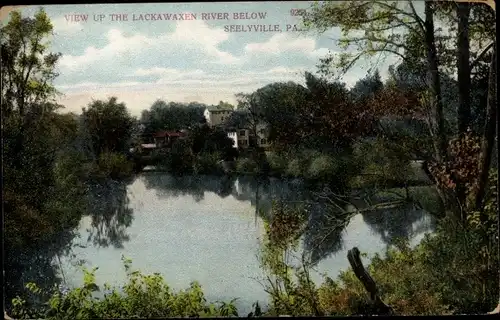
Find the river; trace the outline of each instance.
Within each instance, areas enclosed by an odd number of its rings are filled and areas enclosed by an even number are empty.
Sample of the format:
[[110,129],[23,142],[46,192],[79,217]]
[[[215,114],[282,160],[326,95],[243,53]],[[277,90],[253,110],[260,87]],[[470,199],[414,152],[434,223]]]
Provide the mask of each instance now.
[[[237,305],[241,315],[246,315],[255,301],[266,304],[267,296],[258,280],[263,276],[257,257],[264,232],[264,220],[268,219],[273,200],[296,201],[312,200],[312,194],[301,182],[284,182],[276,179],[260,182],[250,178],[202,177],[174,177],[167,174],[150,172],[138,175],[132,183],[125,185],[116,183],[95,192],[94,212],[81,220],[79,230],[80,237],[75,237],[72,250],[57,261],[61,268],[60,275],[70,288],[84,283],[80,265],[97,266],[97,284],[102,285],[106,282],[120,287],[125,281],[125,273],[121,259],[122,254],[131,259],[133,268],[147,273],[160,272],[173,289],[186,289],[190,282],[196,280],[200,283],[208,301],[227,300],[238,297]],[[414,245],[428,232],[433,230],[434,220],[429,214],[410,205],[396,210],[382,210],[355,215],[342,232],[334,232],[321,210],[312,213],[309,219],[310,231],[305,234],[301,248],[317,263],[313,277],[316,282],[321,281],[320,273],[326,272],[331,277],[348,268],[347,250],[355,246],[370,255],[383,252],[396,237],[408,237]]]

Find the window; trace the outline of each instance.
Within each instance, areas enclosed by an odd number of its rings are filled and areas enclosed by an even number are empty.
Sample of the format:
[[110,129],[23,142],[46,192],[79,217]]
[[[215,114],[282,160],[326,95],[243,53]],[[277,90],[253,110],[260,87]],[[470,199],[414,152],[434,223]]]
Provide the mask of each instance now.
[[224,120],[224,116],[222,116],[221,119],[222,122]]
[[265,140],[267,139],[260,139],[260,143],[261,145],[265,145],[267,141]]
[[239,133],[239,135],[244,136],[246,135],[246,131],[244,130],[240,130]]

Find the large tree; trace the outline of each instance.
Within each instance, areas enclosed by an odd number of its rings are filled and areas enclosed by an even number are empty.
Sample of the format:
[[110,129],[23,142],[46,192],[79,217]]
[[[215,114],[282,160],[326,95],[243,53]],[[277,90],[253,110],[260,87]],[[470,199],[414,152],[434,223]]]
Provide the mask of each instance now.
[[[381,57],[389,55],[402,59],[404,64],[411,69],[419,68],[427,75],[419,89],[426,89],[420,95],[419,102],[426,117],[433,143],[433,160],[439,168],[449,166],[454,157],[449,157],[448,141],[451,131],[447,129],[444,101],[443,78],[458,73],[458,99],[456,117],[458,132],[463,135],[471,123],[470,116],[470,104],[471,70],[479,68],[481,59],[494,45],[481,43],[479,35],[491,37],[492,27],[487,25],[485,17],[491,17],[483,8],[479,9],[472,5],[446,4],[428,1],[423,2],[397,1],[358,0],[346,2],[323,2],[315,4],[304,17],[305,26],[310,30],[325,31],[333,27],[338,27],[342,33],[338,44],[346,51],[339,55],[330,55],[321,61],[322,71],[329,75],[334,71],[342,73],[347,71],[359,61],[377,55]],[[486,175],[489,169],[486,159],[491,158],[491,146],[495,136],[492,130],[483,129],[482,145],[479,176]],[[466,196],[458,187],[455,194],[442,197],[446,202],[453,203],[457,202],[461,205],[449,209],[461,212],[467,201]],[[484,128],[491,128],[495,110],[491,103]],[[492,80],[489,88],[497,84]],[[484,186],[480,186],[476,190],[484,190]],[[451,168],[441,170],[443,174]],[[481,191],[475,197],[481,197]],[[449,26],[443,29],[440,25]]]
[[55,103],[56,91],[52,83],[56,75],[55,66],[60,55],[49,51],[49,37],[53,30],[48,16],[42,9],[32,17],[24,17],[17,11],[12,12],[9,21],[0,29],[1,53],[1,103],[2,113],[3,199],[6,261],[5,263],[7,295],[11,297],[23,289],[20,276],[32,266],[29,261],[23,261],[20,254],[44,249],[44,255],[50,260],[53,254],[70,245],[70,230],[76,227],[83,212],[82,193],[83,189],[76,178],[78,169],[83,164],[76,162],[71,163],[62,155],[72,146],[78,131],[76,118],[72,115],[63,115],[54,112],[61,107]]
[[339,44],[346,51],[338,56],[330,55],[322,60],[322,70],[327,73],[331,73],[333,67],[342,73],[346,72],[360,60],[376,55],[392,55],[403,59],[412,59],[408,55],[416,50],[425,51],[428,78],[427,85],[428,93],[428,105],[431,116],[429,121],[434,143],[434,156],[438,161],[442,160],[446,147],[443,116],[443,107],[441,99],[441,90],[438,71],[438,55],[434,22],[434,15],[435,7],[428,0],[424,4],[424,13],[423,17],[417,13],[417,9],[411,0],[407,2],[397,1],[392,2],[371,0],[357,0],[345,2],[321,2],[312,7],[309,13],[304,16],[304,23],[307,28],[323,32],[333,27],[338,27],[342,33]]
[[298,128],[300,120],[300,109],[306,105],[307,89],[301,85],[291,82],[278,82],[272,83],[256,90],[253,94],[254,114],[258,111],[261,118],[269,127],[269,140],[277,147],[298,144],[302,138],[296,130]]
[[105,152],[111,152],[124,153],[127,149],[131,137],[133,125],[133,120],[128,111],[124,103],[118,103],[116,96],[111,98],[106,101],[96,100],[89,104],[88,107],[83,109],[82,117],[83,117],[85,126],[90,134],[93,149],[97,156]]
[[149,110],[143,110],[140,121],[145,126],[144,133],[149,134],[162,130],[177,130],[186,129],[202,122],[204,119],[203,113],[207,105],[195,102],[187,103],[189,104],[182,103],[170,102],[168,103],[162,100],[156,100]]

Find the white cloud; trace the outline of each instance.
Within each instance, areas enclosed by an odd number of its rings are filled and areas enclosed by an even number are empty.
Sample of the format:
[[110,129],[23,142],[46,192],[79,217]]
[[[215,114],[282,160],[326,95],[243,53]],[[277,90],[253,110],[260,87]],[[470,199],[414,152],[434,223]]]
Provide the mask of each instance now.
[[153,67],[155,68],[144,69],[146,68],[140,68],[131,74],[131,76],[159,76],[163,78],[178,79],[183,77],[187,77],[200,76],[204,75],[204,71],[199,69],[193,70],[180,70],[172,68]]
[[270,54],[279,55],[288,52],[298,52],[315,59],[323,56],[328,53],[328,49],[324,48],[320,48],[316,49],[316,39],[289,32],[287,33],[279,33],[272,36],[269,40],[262,42],[250,43],[245,46],[245,52],[252,54]]
[[97,82],[83,82],[75,84],[69,85],[61,85],[56,87],[63,90],[85,89],[96,89],[103,88],[104,85],[106,89],[110,89],[124,87],[130,87],[137,86],[143,84],[142,82],[130,82],[122,81],[124,82],[109,83],[105,84]]
[[78,112],[93,99],[104,99],[110,96],[117,96],[120,101],[124,101],[133,114],[138,115],[144,109],[149,108],[154,101],[160,98],[169,101],[189,102],[196,101],[209,104],[217,103],[221,100],[235,102],[234,94],[238,92],[251,92],[269,83],[287,81],[303,82],[306,68],[296,68],[277,67],[261,72],[254,71],[243,74],[237,72],[222,74],[209,74],[196,69],[192,70],[169,69],[163,68],[139,69],[133,74],[152,75],[161,75],[157,81],[143,82],[126,81],[108,84],[100,82],[83,82],[76,85],[67,85],[57,86],[65,95],[58,101],[67,107],[66,111]]
[[307,68],[296,68],[276,67],[263,72],[252,71],[248,72],[243,75],[237,72],[222,74],[208,74],[199,69],[189,70],[184,70],[169,68],[160,68],[157,67],[148,69],[139,68],[131,75],[155,75],[160,76],[157,80],[148,82],[124,81],[112,83],[94,82],[83,82],[73,85],[63,85],[57,86],[58,89],[70,91],[79,90],[106,91],[111,89],[127,87],[131,90],[140,91],[150,89],[159,85],[167,87],[173,87],[187,89],[190,87],[201,89],[221,86],[242,85],[252,85],[256,83],[265,85],[272,82],[281,81],[302,81]]
[[174,32],[156,37],[151,37],[137,33],[130,36],[124,35],[122,31],[117,29],[110,29],[106,36],[109,43],[100,49],[93,46],[88,47],[82,55],[63,55],[60,61],[60,66],[67,71],[75,71],[87,68],[90,64],[95,63],[111,62],[124,56],[143,54],[146,50],[155,49],[165,54],[172,52],[188,52],[199,51],[206,57],[206,61],[199,61],[227,64],[234,64],[240,62],[240,59],[232,55],[217,48],[219,44],[227,40],[230,35],[221,28],[211,28],[203,21],[198,20],[194,21],[181,21],[176,24],[176,28]]

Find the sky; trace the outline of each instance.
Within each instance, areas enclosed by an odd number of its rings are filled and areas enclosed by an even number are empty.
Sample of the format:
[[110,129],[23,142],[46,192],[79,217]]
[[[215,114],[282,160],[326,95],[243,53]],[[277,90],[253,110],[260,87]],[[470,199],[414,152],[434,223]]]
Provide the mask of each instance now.
[[[51,19],[54,27],[54,34],[51,40],[51,51],[63,53],[57,67],[60,75],[55,81],[56,88],[63,94],[58,101],[65,106],[65,111],[78,113],[94,99],[105,99],[115,95],[120,102],[124,102],[132,115],[140,115],[142,110],[147,109],[157,100],[216,104],[221,100],[235,103],[235,94],[239,92],[249,93],[272,82],[283,81],[303,82],[305,71],[316,73],[319,59],[327,54],[341,51],[334,39],[340,36],[339,29],[332,29],[323,34],[286,30],[295,24],[300,29],[300,18],[290,14],[292,9],[307,9],[313,2],[303,1],[285,2],[173,3],[135,4],[52,5],[43,7]],[[367,61],[362,61],[341,79],[349,86],[365,76],[368,69],[373,66]],[[268,31],[236,32],[242,26],[265,25]],[[379,60],[378,66],[384,79],[388,65],[396,63],[395,59]],[[33,15],[41,6],[27,6],[20,9],[23,15]],[[87,15],[87,21],[75,21],[72,15]],[[118,21],[115,14],[127,15],[127,21]],[[211,19],[224,17],[225,12],[228,19]]]

